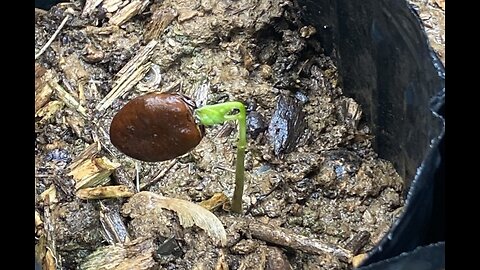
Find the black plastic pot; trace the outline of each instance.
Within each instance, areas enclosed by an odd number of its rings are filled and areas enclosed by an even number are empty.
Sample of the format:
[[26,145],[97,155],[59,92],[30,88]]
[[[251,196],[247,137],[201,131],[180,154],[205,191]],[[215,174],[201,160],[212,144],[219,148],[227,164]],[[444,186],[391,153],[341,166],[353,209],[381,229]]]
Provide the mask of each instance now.
[[390,269],[390,265],[396,269],[421,269],[410,267],[409,260],[415,256],[432,263],[422,265],[422,269],[444,269],[445,214],[444,187],[444,99],[445,95],[443,66],[428,44],[427,38],[416,12],[403,0],[364,0],[360,1],[342,0],[305,0],[299,2],[306,7],[305,18],[321,30],[321,38],[324,46],[338,59],[345,93],[358,101],[362,106],[366,117],[375,135],[375,148],[381,157],[393,162],[397,170],[407,183],[406,211],[392,227],[390,231],[362,264],[364,266],[376,263],[376,268],[365,267],[360,269]]
[[46,10],[49,10],[50,8],[58,3],[63,2],[69,2],[65,0],[35,0],[35,7],[38,8]]
[[[407,200],[406,211],[380,243],[369,255],[360,269],[417,269],[430,270],[444,268],[445,263],[444,248],[445,235],[444,170],[444,68],[429,46],[420,22],[415,13],[404,0],[298,0],[305,8],[305,19],[315,26],[319,31],[326,53],[334,55],[338,58],[345,93],[354,98],[361,104],[366,117],[375,134],[375,148],[381,157],[393,162],[397,170],[404,178],[408,187],[406,191]],[[36,6],[48,9],[51,4],[62,1],[35,0]]]

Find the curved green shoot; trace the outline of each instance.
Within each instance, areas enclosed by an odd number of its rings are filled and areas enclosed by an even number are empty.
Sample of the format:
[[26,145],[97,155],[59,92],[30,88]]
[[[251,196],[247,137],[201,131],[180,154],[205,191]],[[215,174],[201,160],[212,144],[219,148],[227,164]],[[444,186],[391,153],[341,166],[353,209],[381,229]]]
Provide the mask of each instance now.
[[[222,124],[227,121],[232,121],[237,120],[239,128],[239,138],[237,146],[236,171],[235,176],[235,188],[232,201],[232,211],[238,213],[242,213],[242,200],[244,185],[244,165],[246,142],[246,110],[244,105],[240,102],[226,102],[224,103],[210,105],[206,105],[195,110],[195,116],[203,125],[210,126],[218,124]],[[230,113],[235,110],[239,111],[233,114]]]

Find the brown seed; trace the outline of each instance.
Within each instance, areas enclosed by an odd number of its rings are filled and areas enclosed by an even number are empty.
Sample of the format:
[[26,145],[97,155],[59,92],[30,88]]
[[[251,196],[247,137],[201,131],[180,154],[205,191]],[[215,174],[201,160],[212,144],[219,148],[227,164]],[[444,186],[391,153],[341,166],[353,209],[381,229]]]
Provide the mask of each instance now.
[[193,115],[194,103],[184,96],[172,93],[149,93],[129,101],[113,118],[110,128],[110,137],[112,144],[125,154],[133,158],[144,161],[154,162],[172,159],[188,152],[198,145],[204,134],[204,127],[196,124]]

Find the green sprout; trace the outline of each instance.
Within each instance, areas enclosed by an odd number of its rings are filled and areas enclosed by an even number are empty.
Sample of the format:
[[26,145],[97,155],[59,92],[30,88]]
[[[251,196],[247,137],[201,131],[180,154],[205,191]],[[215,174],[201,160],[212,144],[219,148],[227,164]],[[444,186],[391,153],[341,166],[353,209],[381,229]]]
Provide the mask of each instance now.
[[[244,105],[240,102],[225,102],[225,103],[210,105],[206,105],[194,111],[196,117],[203,125],[208,126],[225,123],[227,121],[232,121],[237,120],[239,128],[239,138],[237,146],[236,170],[235,177],[235,188],[233,196],[231,210],[237,213],[242,213],[242,200],[244,185],[244,165],[246,142],[246,110]],[[238,112],[231,114],[234,110],[238,110]]]

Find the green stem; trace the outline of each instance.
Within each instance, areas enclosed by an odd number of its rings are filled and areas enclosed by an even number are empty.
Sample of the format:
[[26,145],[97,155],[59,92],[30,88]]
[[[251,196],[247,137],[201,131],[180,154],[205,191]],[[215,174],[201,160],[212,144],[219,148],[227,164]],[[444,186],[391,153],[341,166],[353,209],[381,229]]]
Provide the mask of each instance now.
[[236,168],[235,181],[235,187],[233,196],[231,210],[237,213],[241,213],[242,211],[242,201],[244,186],[244,167],[245,151],[245,147],[238,147],[237,150]]
[[[244,185],[244,170],[245,149],[247,144],[246,139],[246,110],[244,105],[240,102],[226,102],[224,103],[204,106],[195,110],[195,114],[198,120],[204,125],[209,126],[217,124],[222,124],[227,121],[238,120],[239,130],[239,139],[237,145],[237,150],[235,182],[235,188],[232,201],[232,211],[239,213],[242,213],[242,201]],[[235,114],[228,114],[237,109],[239,112]]]

